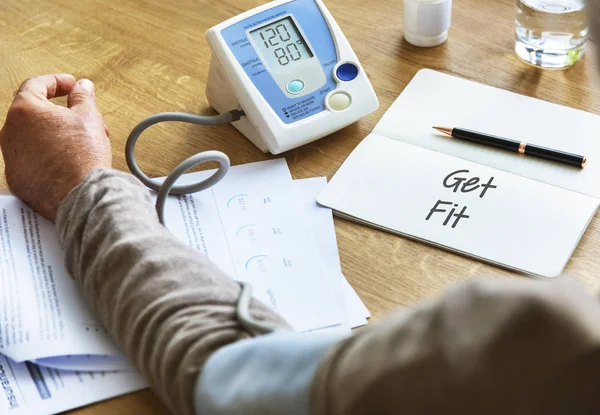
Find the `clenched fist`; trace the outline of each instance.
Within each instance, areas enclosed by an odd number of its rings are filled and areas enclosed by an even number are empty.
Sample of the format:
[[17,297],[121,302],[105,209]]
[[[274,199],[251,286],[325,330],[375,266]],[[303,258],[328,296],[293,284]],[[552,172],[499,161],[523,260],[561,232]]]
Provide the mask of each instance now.
[[[4,159],[6,180],[12,192],[31,206],[36,211],[50,220],[54,220],[59,206],[72,189],[82,182],[93,169],[107,167],[111,167],[112,157],[107,129],[95,103],[94,87],[91,81],[84,79],[77,81],[74,76],[66,74],[56,74],[36,77],[24,82],[16,93],[13,103],[8,112],[5,124],[0,132],[0,145]],[[51,98],[68,95],[68,108],[52,104]]]

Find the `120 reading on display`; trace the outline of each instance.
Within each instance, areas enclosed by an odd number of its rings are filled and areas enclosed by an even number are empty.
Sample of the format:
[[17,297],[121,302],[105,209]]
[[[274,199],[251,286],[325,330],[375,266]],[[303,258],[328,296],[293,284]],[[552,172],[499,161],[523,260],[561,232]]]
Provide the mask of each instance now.
[[257,50],[268,68],[273,72],[278,72],[285,68],[286,69],[304,60],[312,58],[314,56],[298,29],[292,18],[289,16],[254,30],[250,32]]

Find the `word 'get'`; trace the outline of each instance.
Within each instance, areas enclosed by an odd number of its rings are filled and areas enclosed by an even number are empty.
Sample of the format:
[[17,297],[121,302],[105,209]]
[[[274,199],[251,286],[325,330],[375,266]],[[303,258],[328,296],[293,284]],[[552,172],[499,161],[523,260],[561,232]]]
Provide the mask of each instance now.
[[[478,177],[466,177],[470,170],[458,170],[449,174],[443,181],[444,188],[452,189],[453,193],[473,193],[480,198],[484,197],[490,189],[495,189],[498,187],[493,184],[494,177],[490,177],[486,183]],[[468,219],[470,216],[466,214],[467,206],[462,206],[452,201],[438,200],[429,212],[425,220],[429,221],[435,214],[444,214],[439,216],[445,217],[441,225],[446,226],[450,223],[452,228],[456,227],[461,219]]]

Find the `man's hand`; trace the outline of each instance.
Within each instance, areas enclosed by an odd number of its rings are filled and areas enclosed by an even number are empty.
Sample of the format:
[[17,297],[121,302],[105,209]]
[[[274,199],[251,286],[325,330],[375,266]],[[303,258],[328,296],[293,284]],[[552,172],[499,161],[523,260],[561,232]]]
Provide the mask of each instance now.
[[[5,173],[7,182],[12,192],[31,206],[36,211],[51,220],[55,219],[58,208],[70,191],[83,181],[93,169],[111,167],[112,157],[108,131],[95,103],[94,87],[91,81],[84,79],[77,81],[72,75],[64,74],[38,76],[25,81],[16,93],[13,103],[8,112],[6,122],[0,133],[0,145],[5,162]],[[49,100],[53,98],[68,95],[68,108],[53,104]]]

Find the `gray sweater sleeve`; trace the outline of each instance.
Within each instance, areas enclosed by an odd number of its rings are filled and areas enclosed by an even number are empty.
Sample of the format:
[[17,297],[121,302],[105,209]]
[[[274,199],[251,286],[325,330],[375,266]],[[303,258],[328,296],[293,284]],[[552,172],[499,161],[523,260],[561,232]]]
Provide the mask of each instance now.
[[[117,343],[175,414],[193,414],[193,389],[204,363],[218,348],[251,336],[238,323],[234,315],[240,287],[206,258],[177,240],[159,223],[148,191],[131,175],[112,170],[101,169],[92,172],[81,185],[70,194],[59,209],[56,225],[65,253],[67,270],[78,283],[84,295]],[[280,317],[258,302],[254,301],[249,312],[256,318],[286,327],[285,323]]]
[[554,281],[543,281],[531,279],[511,280],[474,280],[450,288],[442,297],[420,305],[411,310],[402,310],[335,345],[321,362],[312,385],[312,415],[390,415],[394,414],[413,415],[479,414],[492,415],[596,415],[600,413],[600,304],[597,298],[569,278],[560,278]]

